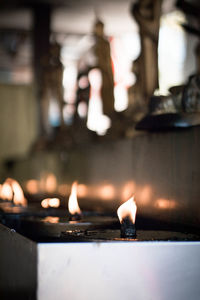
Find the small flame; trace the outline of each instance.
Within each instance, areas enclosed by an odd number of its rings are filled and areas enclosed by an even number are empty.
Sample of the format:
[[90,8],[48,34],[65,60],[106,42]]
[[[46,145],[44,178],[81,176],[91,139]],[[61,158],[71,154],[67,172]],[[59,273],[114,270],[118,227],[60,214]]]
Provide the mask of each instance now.
[[48,208],[49,206],[49,198],[45,199],[44,198],[41,202],[41,206],[44,208]]
[[52,207],[54,208],[58,208],[60,205],[60,199],[58,198],[45,198],[47,199],[43,199],[41,202],[41,206],[44,208]]
[[81,211],[78,204],[77,197],[77,193],[78,183],[75,181],[72,185],[71,193],[69,198],[68,205],[68,209],[70,213],[70,214],[74,215],[75,214],[81,214]]
[[13,192],[12,188],[9,183],[5,181],[2,185],[0,193],[0,198],[3,200],[12,201],[13,199]]
[[7,178],[6,183],[7,181],[9,185],[10,184],[11,187],[13,192],[13,201],[15,205],[18,205],[27,206],[27,201],[25,197],[22,189],[19,183],[15,180],[11,178]]
[[56,198],[50,198],[49,202],[49,206],[51,207],[58,208],[60,205],[60,199]]
[[11,178],[7,178],[3,185],[2,184],[1,193],[1,198],[5,200],[9,200],[12,201],[13,199],[14,204],[18,205],[27,206],[27,201],[25,197],[22,189],[19,183],[15,180]]
[[121,224],[123,220],[123,219],[127,217],[129,217],[132,222],[135,223],[136,214],[137,208],[136,204],[134,200],[134,197],[131,197],[131,198],[120,206],[117,211],[117,214]]

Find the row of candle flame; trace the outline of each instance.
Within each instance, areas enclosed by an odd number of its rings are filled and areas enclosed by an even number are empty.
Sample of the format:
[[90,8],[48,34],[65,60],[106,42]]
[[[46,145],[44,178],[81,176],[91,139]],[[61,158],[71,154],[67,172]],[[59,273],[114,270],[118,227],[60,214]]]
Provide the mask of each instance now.
[[[140,185],[133,181],[133,178],[120,185],[115,186],[111,183],[106,181],[101,183],[88,185],[81,183],[78,184],[78,188],[77,192],[78,198],[97,199],[102,201],[111,202],[115,199],[121,199],[121,203],[125,201],[131,197],[131,195],[135,194],[137,198],[137,202],[139,206],[146,207],[150,206],[160,210],[172,210],[177,209],[179,204],[175,199],[166,197],[159,197],[155,199],[156,191],[153,190],[153,186],[149,184],[144,184]],[[41,172],[39,180],[35,179],[29,179],[23,183],[25,190],[26,188],[27,193],[32,195],[37,194],[43,193],[52,194],[56,193],[64,197],[69,194],[72,186],[65,183],[59,184],[55,174],[47,172]],[[53,200],[49,202],[51,202],[53,206]]]
[[[0,197],[2,200],[11,201],[16,205],[20,205],[26,207],[27,205],[27,200],[24,195],[23,191],[19,183],[15,180],[11,178],[7,178],[0,188]],[[135,222],[137,207],[133,197],[132,197],[124,203],[118,208],[117,213],[117,214],[121,224],[122,220],[128,217],[131,221],[132,223],[136,223]],[[71,192],[68,203],[68,209],[70,214],[73,215],[77,214],[81,214],[81,210],[79,206],[77,196],[78,183],[76,180],[72,185]],[[58,208],[60,205],[60,199],[58,198],[46,198],[41,201],[41,205],[43,208],[47,208],[51,207]]]

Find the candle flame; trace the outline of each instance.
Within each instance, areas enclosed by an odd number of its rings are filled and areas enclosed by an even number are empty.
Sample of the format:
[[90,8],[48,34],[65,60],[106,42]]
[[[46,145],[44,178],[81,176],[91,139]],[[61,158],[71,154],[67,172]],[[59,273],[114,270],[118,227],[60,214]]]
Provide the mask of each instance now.
[[0,198],[3,200],[12,201],[13,199],[13,192],[12,188],[9,183],[5,181],[2,185],[0,193]]
[[47,199],[43,199],[41,202],[41,206],[44,208],[48,208],[49,206],[49,198],[45,198]]
[[117,213],[118,217],[120,221],[121,224],[124,218],[129,217],[132,222],[135,223],[136,214],[137,208],[136,204],[134,200],[134,197],[132,197],[124,203],[118,208]]
[[1,198],[5,200],[8,200],[13,201],[14,204],[17,205],[27,206],[27,201],[25,197],[22,189],[19,183],[15,180],[11,178],[7,178],[3,185],[2,184],[1,194]]
[[52,207],[56,208],[60,206],[60,199],[56,198],[50,198],[49,202],[49,206]]
[[69,198],[68,205],[68,209],[70,213],[70,214],[74,215],[75,214],[81,214],[81,211],[78,204],[77,197],[77,193],[78,183],[75,181],[72,185],[71,193]]
[[6,183],[7,181],[10,185],[13,191],[13,203],[16,205],[27,206],[27,201],[25,197],[22,189],[19,183],[15,180],[11,178],[7,178]]
[[54,208],[58,208],[60,205],[60,199],[58,198],[45,198],[47,199],[43,199],[41,202],[41,206],[44,208],[52,207]]

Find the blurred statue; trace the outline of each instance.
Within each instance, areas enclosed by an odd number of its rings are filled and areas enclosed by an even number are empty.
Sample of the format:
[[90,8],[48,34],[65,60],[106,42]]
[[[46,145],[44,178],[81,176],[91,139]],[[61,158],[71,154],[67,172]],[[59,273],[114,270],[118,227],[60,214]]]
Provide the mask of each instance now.
[[[192,1],[178,0],[176,3],[177,8],[182,10],[187,17],[188,19],[188,23],[181,24],[185,31],[196,36],[199,39],[195,48],[196,64],[196,73],[200,74],[200,18],[199,20],[200,12],[200,6],[198,3],[198,1]],[[190,21],[192,17],[192,22],[190,22]]]
[[195,49],[196,61],[196,73],[199,74],[200,74],[200,42],[199,40]]
[[193,112],[200,112],[200,74],[198,74],[196,75],[190,76],[187,84],[185,85],[182,96],[182,108],[184,112],[192,113]]
[[60,52],[61,48],[59,44],[53,41],[50,48],[50,53],[43,62],[44,74],[43,81],[43,85],[41,88],[42,113],[42,118],[43,126],[44,130],[47,135],[51,132],[51,127],[49,121],[49,107],[51,99],[55,99],[58,104],[60,115],[60,124],[61,128],[64,127],[63,108],[64,103],[63,96],[63,89],[62,85],[63,73],[63,66],[60,60]]
[[88,110],[90,91],[90,84],[88,76],[89,70],[89,68],[86,68],[79,71],[77,78],[77,89],[76,96],[75,109],[74,118],[73,123],[80,122],[81,119],[86,127],[88,114]]
[[[188,127],[195,126],[200,124],[200,54],[200,40],[199,40],[195,49],[196,61],[196,69],[195,74],[189,77],[186,83],[178,86],[174,86],[169,89],[171,95],[167,96],[152,96],[149,105],[149,112],[136,126],[137,129],[154,130],[163,130],[175,128],[183,128]],[[176,6],[184,12],[185,14],[190,16],[189,21],[191,18],[197,22],[193,22],[186,24],[182,24],[182,27],[188,32],[200,38],[200,24],[199,20],[200,10],[200,6],[196,3],[191,3],[191,1],[180,0],[176,2]]]
[[140,77],[140,84],[144,100],[148,102],[150,98],[153,94],[155,90],[159,87],[158,78],[158,44],[159,30],[162,0],[140,0],[135,4],[133,4],[131,11],[133,16],[137,22],[139,26],[140,35],[141,43],[141,51],[139,63]]
[[181,109],[183,112],[190,113],[200,112],[200,22],[199,18],[200,12],[200,6],[197,2],[193,3],[189,1],[181,0],[176,1],[176,6],[184,12],[188,18],[188,21],[192,20],[196,22],[189,22],[185,24],[181,24],[185,31],[197,37],[198,41],[196,46],[194,50],[196,62],[196,67],[195,74],[191,75],[185,85],[182,86],[182,91],[174,98],[176,102],[178,98],[181,94]]
[[110,50],[110,46],[109,41],[105,38],[104,33],[104,24],[99,20],[97,20],[94,27],[94,35],[95,41],[94,48],[93,48],[96,60],[96,64],[95,67],[100,69],[102,76],[101,96],[103,104],[103,113],[108,116],[112,118],[112,117],[114,113],[114,84],[112,68]]
[[133,62],[132,67],[132,72],[135,74],[136,80],[135,84],[131,86],[128,90],[129,102],[128,108],[126,112],[126,115],[131,117],[132,120],[136,122],[140,120],[146,112],[147,108],[147,105],[145,105],[143,94],[141,73],[140,70],[141,58],[140,56]]
[[159,115],[172,113],[177,113],[177,111],[176,106],[175,106],[173,97],[170,95],[166,96],[152,96],[149,103],[149,111],[148,113],[152,115]]
[[182,112],[182,101],[183,91],[185,87],[185,86],[183,83],[182,85],[174,86],[170,87],[169,90],[170,93],[172,97],[174,103],[175,109],[176,107],[177,112]]
[[171,95],[165,96],[152,96],[149,105],[149,113],[154,114],[179,113],[179,114],[186,113],[196,113],[200,112],[200,74],[196,74],[189,77],[188,81],[183,85],[178,86],[174,86],[169,89]]

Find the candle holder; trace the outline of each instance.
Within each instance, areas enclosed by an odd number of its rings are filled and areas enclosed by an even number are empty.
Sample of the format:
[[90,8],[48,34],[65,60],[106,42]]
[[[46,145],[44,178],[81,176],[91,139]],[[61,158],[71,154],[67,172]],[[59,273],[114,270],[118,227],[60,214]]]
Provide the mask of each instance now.
[[92,230],[84,230],[68,231],[61,233],[61,240],[67,242],[106,242],[110,241],[117,242],[146,242],[144,241],[153,242],[166,241],[170,242],[177,241],[200,241],[200,234],[196,232],[191,231],[185,232],[178,231],[162,230],[143,230],[141,229],[137,230],[137,237],[125,236],[124,238],[121,234],[121,230],[117,229],[96,230]]
[[114,216],[104,214],[100,214],[93,212],[83,212],[81,215],[81,219],[77,220],[77,215],[74,220],[69,214],[64,217],[55,216],[37,217],[25,217],[21,218],[20,225],[20,232],[29,237],[34,239],[41,238],[55,238],[55,237],[59,238],[63,232],[85,231],[90,230],[108,229],[119,228],[119,224],[118,219]]
[[200,241],[200,233],[196,228],[185,226],[182,224],[171,224],[138,216],[136,224],[137,232],[137,237],[135,234],[135,228],[131,228],[131,235],[126,230],[126,235],[122,235],[122,228],[116,216],[114,216],[103,214],[98,214],[94,212],[83,212],[81,221],[70,221],[70,216],[68,215],[64,217],[53,217],[49,216],[45,217],[22,217],[20,221],[20,228],[19,232],[25,236],[37,242],[86,242],[106,242],[110,241],[117,242],[127,241],[128,242],[140,242],[147,241],[151,242],[162,241]]
[[[180,223],[170,223],[165,221],[157,220],[139,215],[138,214],[136,224],[134,228],[131,228],[131,235],[128,230],[128,234],[122,235],[122,226],[116,226],[112,228],[102,229],[101,228],[93,230],[89,229],[68,230],[62,233],[60,237],[60,241],[65,242],[106,242],[110,241],[117,242],[157,242],[162,241],[166,242],[181,241],[200,241],[200,233],[199,228]],[[135,228],[137,228],[137,235],[132,234],[132,233],[136,233]]]
[[136,238],[136,230],[135,223],[132,222],[129,217],[127,217],[123,219],[121,225],[121,237],[124,238]]
[[82,213],[77,213],[73,214],[69,214],[69,221],[80,221],[81,220],[83,216],[82,217]]
[[22,218],[26,218],[31,217],[36,218],[34,217],[43,218],[49,216],[59,216],[61,217],[65,215],[65,211],[63,209],[57,208],[43,208],[39,205],[35,204],[31,204],[25,207],[26,206],[16,205],[11,202],[12,201],[5,202],[0,203],[0,222],[10,228],[12,228],[18,231],[20,231]]

